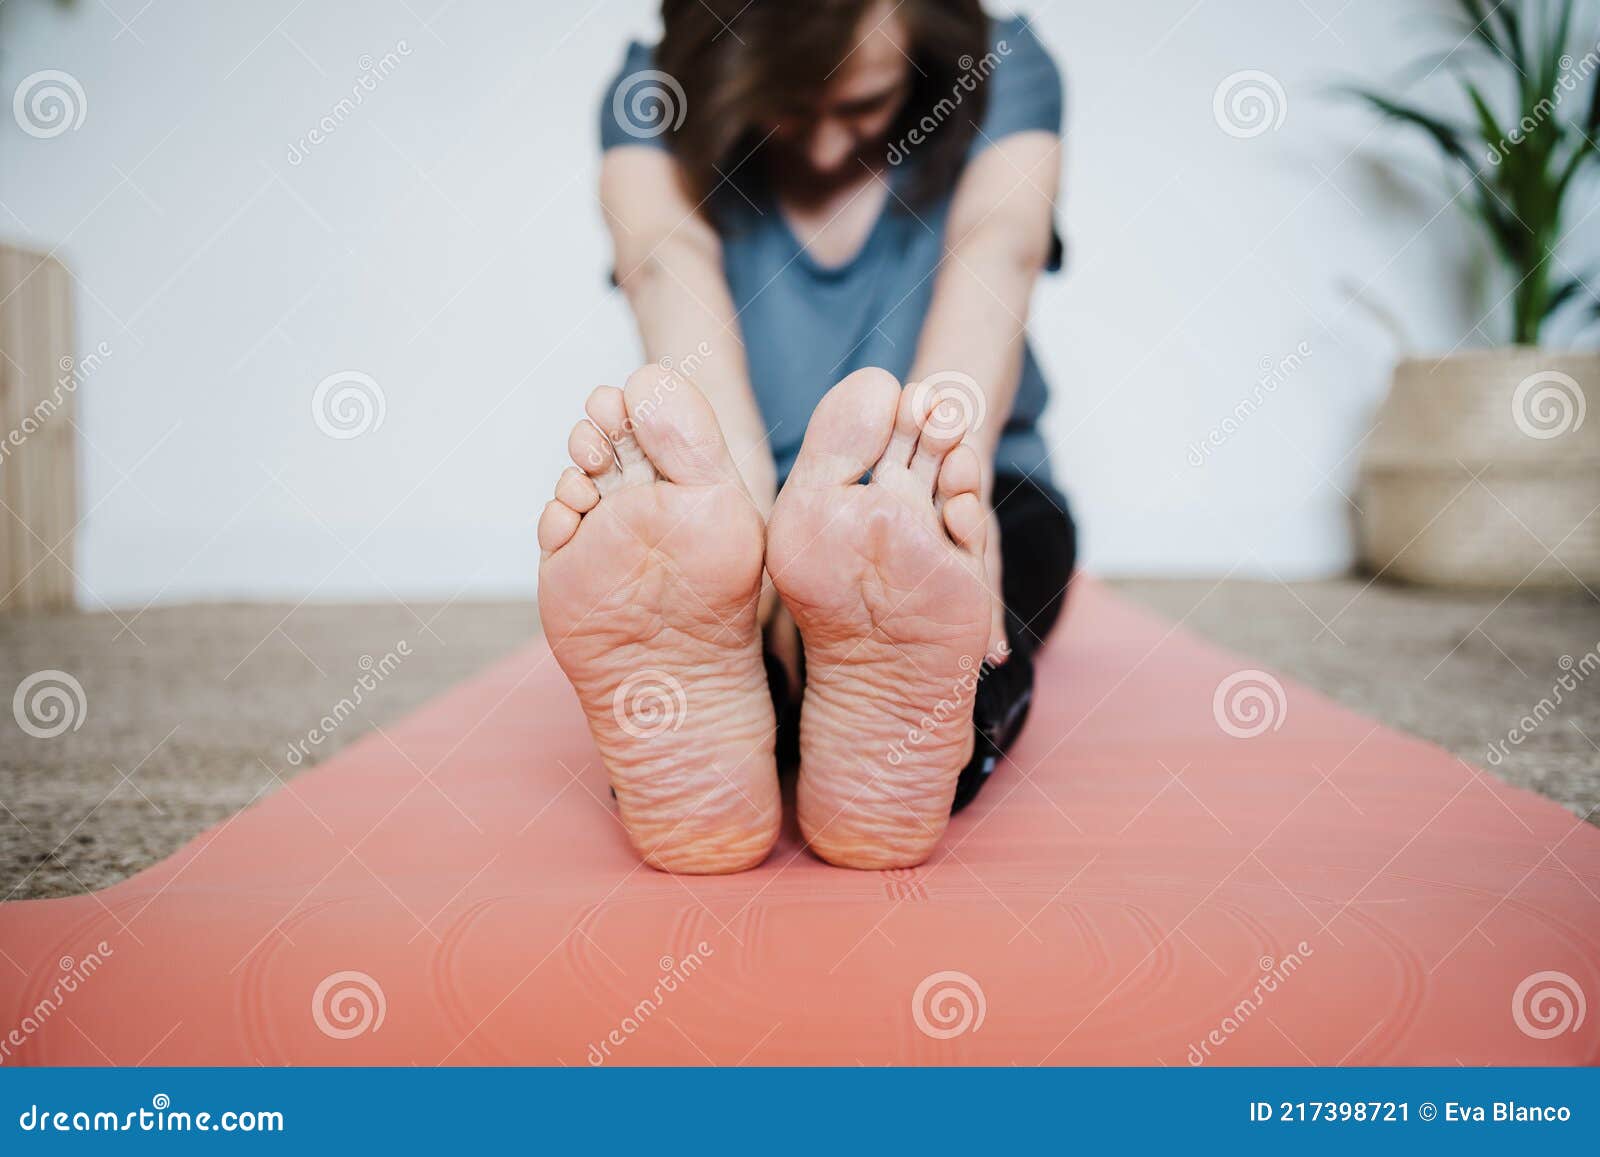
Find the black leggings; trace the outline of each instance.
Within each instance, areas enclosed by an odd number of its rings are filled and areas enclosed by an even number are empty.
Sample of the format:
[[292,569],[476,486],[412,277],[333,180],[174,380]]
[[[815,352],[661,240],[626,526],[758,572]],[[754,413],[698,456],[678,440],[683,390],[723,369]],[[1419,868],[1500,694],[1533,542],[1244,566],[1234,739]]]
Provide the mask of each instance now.
[[[1019,737],[1031,703],[1035,674],[1034,657],[1059,618],[1076,560],[1076,529],[1063,496],[1053,488],[1020,476],[999,475],[995,484],[995,514],[1001,538],[1002,584],[1009,659],[998,667],[983,666],[974,699],[973,715],[976,740],[972,757],[959,776],[952,811],[958,811],[972,801],[992,774],[1001,757]],[[780,769],[795,768],[799,758],[799,702],[790,692],[783,666],[769,653],[766,664],[777,712],[777,750]]]

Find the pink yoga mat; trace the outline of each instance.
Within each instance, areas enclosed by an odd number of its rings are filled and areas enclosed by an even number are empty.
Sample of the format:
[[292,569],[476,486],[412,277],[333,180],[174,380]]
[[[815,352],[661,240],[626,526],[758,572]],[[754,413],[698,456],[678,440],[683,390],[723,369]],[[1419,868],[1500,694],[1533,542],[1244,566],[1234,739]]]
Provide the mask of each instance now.
[[307,773],[129,881],[90,896],[0,905],[0,1061],[9,1064],[1208,1064],[1577,1064],[1600,1056],[1600,832],[1560,808],[1208,646],[1083,583],[1040,671],[1040,693],[1025,737],[924,867],[870,874],[832,868],[809,856],[790,829],[764,867],[733,877],[674,878],[639,865],[626,842],[574,698],[541,642]]

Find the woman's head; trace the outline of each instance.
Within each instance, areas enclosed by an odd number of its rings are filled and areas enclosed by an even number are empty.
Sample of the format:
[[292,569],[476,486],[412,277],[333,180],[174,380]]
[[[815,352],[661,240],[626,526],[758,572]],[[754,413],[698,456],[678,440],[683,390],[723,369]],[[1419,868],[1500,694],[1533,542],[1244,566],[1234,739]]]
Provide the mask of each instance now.
[[988,48],[988,22],[977,0],[692,0],[664,0],[664,32],[656,64],[679,82],[685,93],[686,114],[671,142],[702,197],[759,148],[763,163],[788,194],[800,199],[823,195],[882,165],[903,132],[954,91],[965,98],[960,115],[952,116],[920,146],[917,195],[930,194],[953,179],[982,110],[982,88],[962,93],[958,80]]

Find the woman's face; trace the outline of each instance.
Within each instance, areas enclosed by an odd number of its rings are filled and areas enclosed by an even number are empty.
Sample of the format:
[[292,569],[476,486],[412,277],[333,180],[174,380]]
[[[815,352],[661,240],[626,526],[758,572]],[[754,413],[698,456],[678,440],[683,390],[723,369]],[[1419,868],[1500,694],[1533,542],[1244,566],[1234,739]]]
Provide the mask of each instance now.
[[875,169],[882,161],[889,131],[909,94],[912,68],[908,30],[890,0],[878,0],[863,17],[853,48],[827,79],[819,98],[785,113],[772,124],[773,140],[783,155],[783,167],[798,184],[820,187],[837,187],[858,180],[864,173],[862,162]]

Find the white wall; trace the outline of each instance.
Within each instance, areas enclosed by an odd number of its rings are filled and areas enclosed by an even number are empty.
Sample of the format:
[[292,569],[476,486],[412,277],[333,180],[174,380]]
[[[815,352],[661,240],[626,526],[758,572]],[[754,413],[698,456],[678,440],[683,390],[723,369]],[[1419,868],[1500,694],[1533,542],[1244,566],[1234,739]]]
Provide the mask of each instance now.
[[[85,509],[79,568],[87,606],[202,597],[450,595],[531,590],[536,559],[532,523],[561,464],[566,432],[588,387],[621,378],[639,356],[623,302],[606,287],[607,247],[595,203],[595,103],[629,36],[653,34],[654,3],[638,0],[578,4],[424,0],[295,6],[286,0],[77,3],[72,9],[14,0],[0,11],[0,89],[8,98],[25,74],[52,67],[75,75],[88,97],[83,126],[48,140],[24,135],[9,115],[0,124],[0,236],[57,252],[79,279],[80,346],[112,351],[80,391]],[[1428,153],[1399,154],[1366,115],[1325,95],[1342,78],[1387,79],[1440,34],[1379,0],[1166,0],[1091,6],[1046,0],[1030,10],[1069,72],[1070,130],[1064,211],[1072,268],[1036,295],[1034,336],[1057,392],[1046,430],[1085,529],[1089,565],[1102,572],[1312,575],[1340,570],[1350,559],[1346,501],[1357,443],[1383,387],[1396,344],[1350,290],[1403,316],[1410,342],[1436,350],[1484,340],[1470,332],[1489,297],[1465,287],[1471,249],[1458,216],[1433,216],[1445,177]],[[353,440],[328,438],[312,420],[312,391],[324,376],[350,368],[373,376],[387,400],[383,426]],[[1269,71],[1287,94],[1283,125],[1249,140],[1228,136],[1213,118],[1213,95],[1222,78],[1245,68]],[[1195,468],[1187,451],[1251,392],[1263,362],[1290,356],[1303,341],[1311,353],[1246,424]],[[325,141],[291,164],[289,148],[352,91],[364,61],[391,52],[399,63]],[[1382,154],[1410,159],[1403,187],[1374,167]]]

